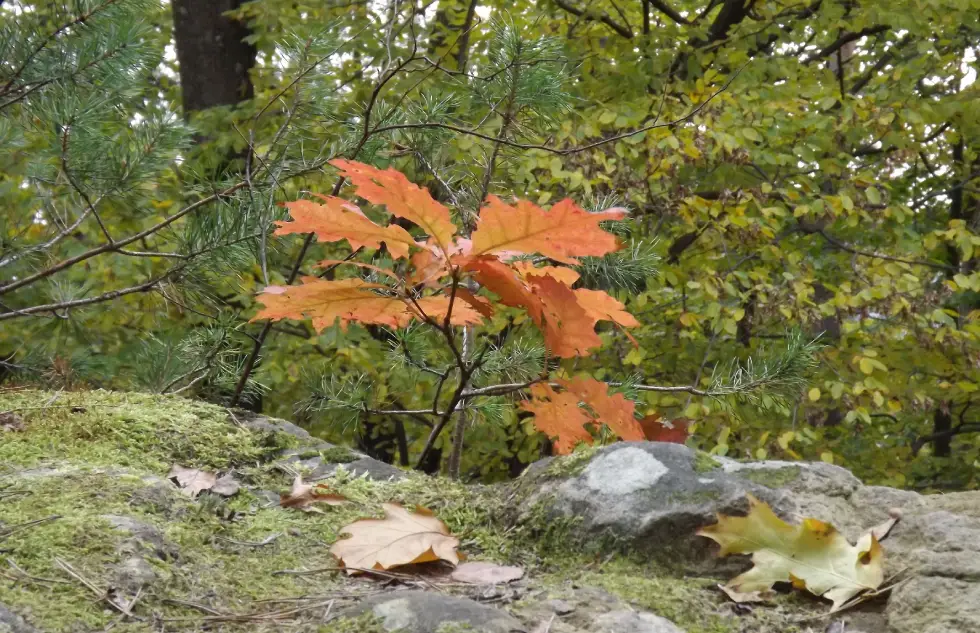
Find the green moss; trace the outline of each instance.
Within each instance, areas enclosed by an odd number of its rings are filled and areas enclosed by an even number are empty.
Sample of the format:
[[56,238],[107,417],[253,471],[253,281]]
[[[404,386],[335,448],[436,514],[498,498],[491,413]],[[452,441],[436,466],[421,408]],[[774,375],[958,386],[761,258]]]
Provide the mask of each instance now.
[[[594,560],[566,559],[557,567],[541,578],[542,583],[551,587],[548,596],[575,600],[574,587],[598,587],[636,608],[667,618],[689,633],[770,633],[775,630],[784,633],[795,633],[800,630],[788,622],[785,612],[792,611],[793,619],[806,614],[813,605],[802,607],[792,597],[782,602],[778,611],[759,609],[737,618],[726,615],[725,598],[713,588],[718,580],[677,576],[646,561],[618,555],[596,567]],[[586,621],[579,626],[589,626]]]
[[438,626],[435,633],[476,633],[478,630],[468,623],[462,622],[445,622]]
[[284,433],[256,433],[231,424],[224,408],[176,397],[100,391],[72,393],[22,391],[0,395],[0,411],[17,411],[26,422],[26,431],[6,435],[0,447],[0,464],[11,469],[68,461],[97,466],[136,467],[159,471],[178,463],[184,466],[222,470],[238,465],[258,462],[296,440]]
[[326,449],[320,449],[319,455],[325,463],[329,463],[340,464],[353,462],[361,458],[360,456],[348,449],[343,447],[336,446]]
[[695,454],[693,464],[693,468],[696,473],[702,474],[710,472],[721,468],[721,463],[716,460],[706,453],[702,451],[696,451]]
[[568,478],[577,476],[582,473],[587,466],[591,461],[599,447],[580,445],[572,454],[568,455],[555,457],[547,467],[545,471],[545,476],[556,478]]
[[799,467],[795,466],[788,466],[779,468],[743,468],[737,471],[738,476],[753,482],[773,489],[785,487],[799,479],[801,471]]
[[369,613],[353,618],[349,618],[345,617],[339,618],[318,629],[319,633],[387,633],[387,629],[383,628],[383,619]]

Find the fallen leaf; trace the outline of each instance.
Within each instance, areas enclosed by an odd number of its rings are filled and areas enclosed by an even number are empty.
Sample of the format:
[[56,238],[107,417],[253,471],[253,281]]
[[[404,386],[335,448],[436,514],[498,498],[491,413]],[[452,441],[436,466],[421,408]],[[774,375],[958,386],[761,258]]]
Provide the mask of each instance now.
[[893,508],[889,510],[889,519],[873,527],[866,531],[865,535],[872,534],[879,542],[885,539],[889,534],[893,528],[902,518],[902,511],[898,508]]
[[524,569],[517,566],[505,566],[487,562],[475,561],[460,564],[450,575],[450,579],[454,581],[478,585],[486,585],[512,582],[521,579],[524,575]]
[[775,582],[791,582],[794,586],[831,600],[835,610],[859,593],[876,589],[884,580],[882,548],[873,534],[865,534],[855,546],[830,524],[811,518],[804,519],[802,525],[791,525],[778,518],[769,506],[748,494],[750,510],[746,517],[719,515],[717,524],[700,529],[697,533],[721,544],[719,555],[751,554],[754,567],[725,584],[729,589],[741,593],[769,590]]
[[768,598],[773,592],[754,591],[750,592],[739,592],[719,583],[716,587],[723,592],[730,599],[737,604],[758,603],[766,602]]
[[196,469],[187,468],[174,464],[167,476],[168,479],[175,479],[178,485],[184,494],[192,498],[196,497],[203,491],[209,490],[217,483],[217,477],[214,473],[210,473]]
[[690,420],[683,418],[679,418],[669,421],[665,420],[658,414],[653,414],[643,418],[640,422],[645,438],[650,441],[675,443],[684,444],[689,436],[688,427]]
[[341,495],[332,491],[324,484],[307,484],[302,481],[302,477],[298,475],[295,478],[289,493],[280,495],[280,507],[294,508],[306,511],[317,511],[312,504],[323,503],[334,506],[347,503],[347,499]]
[[384,519],[361,519],[343,528],[342,533],[350,536],[335,542],[330,551],[347,570],[349,574],[356,574],[358,569],[386,570],[399,566],[441,560],[457,565],[461,559],[456,549],[459,545],[459,539],[451,535],[446,525],[427,509],[418,506],[413,513],[395,503],[384,503],[383,508],[386,515]]

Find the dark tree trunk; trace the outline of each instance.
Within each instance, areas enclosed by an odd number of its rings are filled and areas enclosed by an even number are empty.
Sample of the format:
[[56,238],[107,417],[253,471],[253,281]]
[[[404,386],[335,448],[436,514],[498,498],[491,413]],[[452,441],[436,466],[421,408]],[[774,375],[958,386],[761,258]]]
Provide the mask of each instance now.
[[952,416],[948,409],[940,406],[934,410],[933,429],[933,433],[936,437],[933,441],[934,456],[939,457],[949,457],[951,454],[951,434],[948,433],[952,428]]
[[243,4],[242,0],[171,0],[184,115],[216,106],[233,105],[253,97],[255,91],[248,72],[255,64],[256,48],[243,40],[251,33],[246,25],[224,15]]

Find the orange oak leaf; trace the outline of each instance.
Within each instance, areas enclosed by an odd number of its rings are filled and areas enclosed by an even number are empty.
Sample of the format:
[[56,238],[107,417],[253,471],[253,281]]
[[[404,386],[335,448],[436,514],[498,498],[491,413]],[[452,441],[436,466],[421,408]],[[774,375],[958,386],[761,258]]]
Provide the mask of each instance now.
[[547,266],[535,267],[533,263],[529,261],[523,260],[524,261],[508,262],[517,273],[521,279],[526,279],[528,275],[537,275],[541,276],[548,275],[569,286],[573,285],[580,277],[579,273],[573,269],[565,267],[553,266]]
[[595,330],[595,323],[579,304],[575,292],[559,281],[550,276],[531,276],[527,278],[535,297],[539,299],[542,309],[542,322],[538,324],[543,331],[545,342],[553,354],[562,358],[589,355],[593,349],[600,347],[602,342]]
[[315,330],[320,331],[331,326],[339,319],[342,329],[351,321],[362,323],[402,327],[412,319],[413,315],[399,297],[385,296],[373,291],[384,287],[355,278],[332,281],[306,277],[303,284],[289,287],[271,286],[256,298],[265,306],[252,320],[266,319],[279,320],[286,318],[299,319],[310,316]]
[[432,198],[428,191],[410,182],[405,175],[391,168],[382,170],[360,162],[336,159],[329,162],[355,185],[357,195],[375,204],[384,205],[391,214],[408,220],[418,226],[430,236],[444,256],[448,257],[453,238],[459,229],[451,221],[448,208]]
[[644,439],[644,430],[634,416],[635,404],[620,393],[610,394],[606,383],[598,381],[590,377],[582,376],[567,380],[557,380],[569,392],[573,394],[594,413],[594,421],[598,424],[604,424],[619,437],[627,441],[639,441]]
[[658,414],[653,414],[643,418],[640,422],[645,438],[650,441],[677,443],[682,444],[686,442],[688,435],[688,426],[691,420],[684,418],[677,418],[668,422]]
[[588,425],[598,427],[604,424],[613,432],[624,440],[635,441],[644,439],[643,429],[634,416],[635,404],[620,394],[609,394],[607,384],[588,377],[577,377],[570,380],[560,379],[555,382],[564,390],[558,393],[551,385],[544,383],[535,384],[531,388],[531,398],[520,403],[522,409],[534,414],[533,422],[536,428],[553,439],[555,451],[559,454],[569,454],[579,442],[592,443],[593,438]]
[[641,324],[633,315],[626,311],[626,307],[615,298],[600,290],[590,290],[586,288],[577,288],[574,292],[579,304],[593,321],[610,321],[623,327],[636,327]]
[[532,291],[511,266],[492,257],[480,257],[469,260],[466,264],[466,269],[475,273],[475,279],[482,286],[500,297],[501,303],[508,306],[525,308],[534,322],[540,325],[543,307],[541,301]]
[[553,440],[554,450],[559,454],[570,454],[579,442],[592,443],[592,435],[584,426],[594,420],[579,405],[579,399],[577,395],[566,391],[559,393],[546,383],[539,383],[530,387],[531,399],[520,403],[520,407],[534,415],[533,422],[536,428]]
[[493,310],[491,302],[485,298],[474,295],[471,291],[466,288],[458,287],[456,290],[456,299],[461,300],[465,302],[478,313],[487,318],[491,318],[493,314]]
[[562,282],[549,275],[528,275],[523,280],[513,267],[492,257],[471,257],[466,264],[466,269],[475,273],[475,279],[484,287],[500,297],[500,301],[505,305],[525,308],[529,316],[542,331],[545,342],[552,354],[562,358],[586,355],[602,344],[594,329],[595,322],[579,304],[575,292]]
[[307,200],[301,200],[284,203],[294,221],[276,222],[279,227],[275,232],[276,235],[299,233],[315,233],[320,242],[335,242],[346,239],[355,250],[364,246],[377,249],[383,242],[394,259],[407,257],[410,247],[418,246],[410,234],[399,225],[380,226],[368,219],[357,206],[340,198],[329,196],[323,196],[324,204],[320,204]]
[[[430,296],[411,301],[396,296],[384,295],[374,292],[386,287],[359,279],[323,280],[313,277],[305,277],[302,285],[285,287],[275,286],[267,287],[257,299],[265,306],[252,320],[266,319],[279,320],[286,318],[299,319],[310,317],[316,330],[320,331],[332,325],[339,319],[341,327],[345,328],[349,322],[404,327],[413,319],[423,320],[418,308],[426,315],[438,321],[445,319],[450,299],[445,296]],[[469,325],[481,323],[483,319],[482,315],[464,302],[454,302],[450,323],[457,325]]]
[[[410,302],[410,307],[415,313],[420,307],[424,314],[439,323],[443,322],[449,309],[450,297],[443,295],[420,298],[414,302]],[[483,315],[459,296],[459,292],[453,302],[450,323],[456,325],[475,325],[483,322]]]
[[341,260],[331,259],[327,259],[319,262],[316,266],[325,268],[330,267],[344,265],[349,265],[361,268],[393,278],[397,282],[401,280],[393,271],[370,264],[346,259]]
[[329,550],[350,575],[365,569],[387,570],[398,566],[442,560],[457,565],[461,559],[456,549],[459,545],[459,539],[451,535],[446,525],[429,510],[418,506],[413,513],[395,503],[383,503],[385,519],[361,519],[344,527],[341,532],[349,537],[340,539]]
[[[452,270],[450,263],[445,257],[439,246],[431,240],[422,245],[423,250],[413,254],[410,260],[411,266],[411,271],[408,276],[409,285],[437,286],[440,279],[450,274]],[[460,258],[463,262],[468,261],[467,257],[471,249],[471,243],[469,239],[457,237],[449,247],[448,254],[450,258]]]
[[625,218],[624,209],[612,209],[597,213],[590,213],[582,209],[569,199],[562,200],[547,211],[528,201],[519,201],[512,207],[494,196],[489,196],[485,205],[481,210],[476,229],[472,235],[474,255],[493,254],[506,258],[515,254],[527,254],[538,253],[554,260],[569,264],[578,263],[577,256],[601,256],[619,249],[620,245],[616,237],[600,228],[600,222]]

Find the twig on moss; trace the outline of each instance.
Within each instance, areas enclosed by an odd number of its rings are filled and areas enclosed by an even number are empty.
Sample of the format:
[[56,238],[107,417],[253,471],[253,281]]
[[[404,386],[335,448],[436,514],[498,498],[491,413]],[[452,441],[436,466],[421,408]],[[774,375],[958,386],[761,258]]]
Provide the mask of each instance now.
[[38,525],[56,520],[63,517],[60,515],[53,515],[48,517],[27,522],[11,526],[0,531],[0,540],[5,539],[14,534]]
[[67,561],[57,557],[53,560],[58,566],[76,580],[87,588],[100,600],[105,602],[120,613],[127,617],[132,617],[135,619],[142,619],[132,614],[131,609],[137,600],[135,599],[128,607],[121,605],[110,598],[107,592],[101,589],[91,581],[86,578],[71,566]]
[[32,575],[19,566],[17,564],[13,559],[8,557],[6,561],[13,570],[19,574],[21,580],[28,580],[41,583],[64,584],[72,584],[71,582],[59,579],[46,578]]

